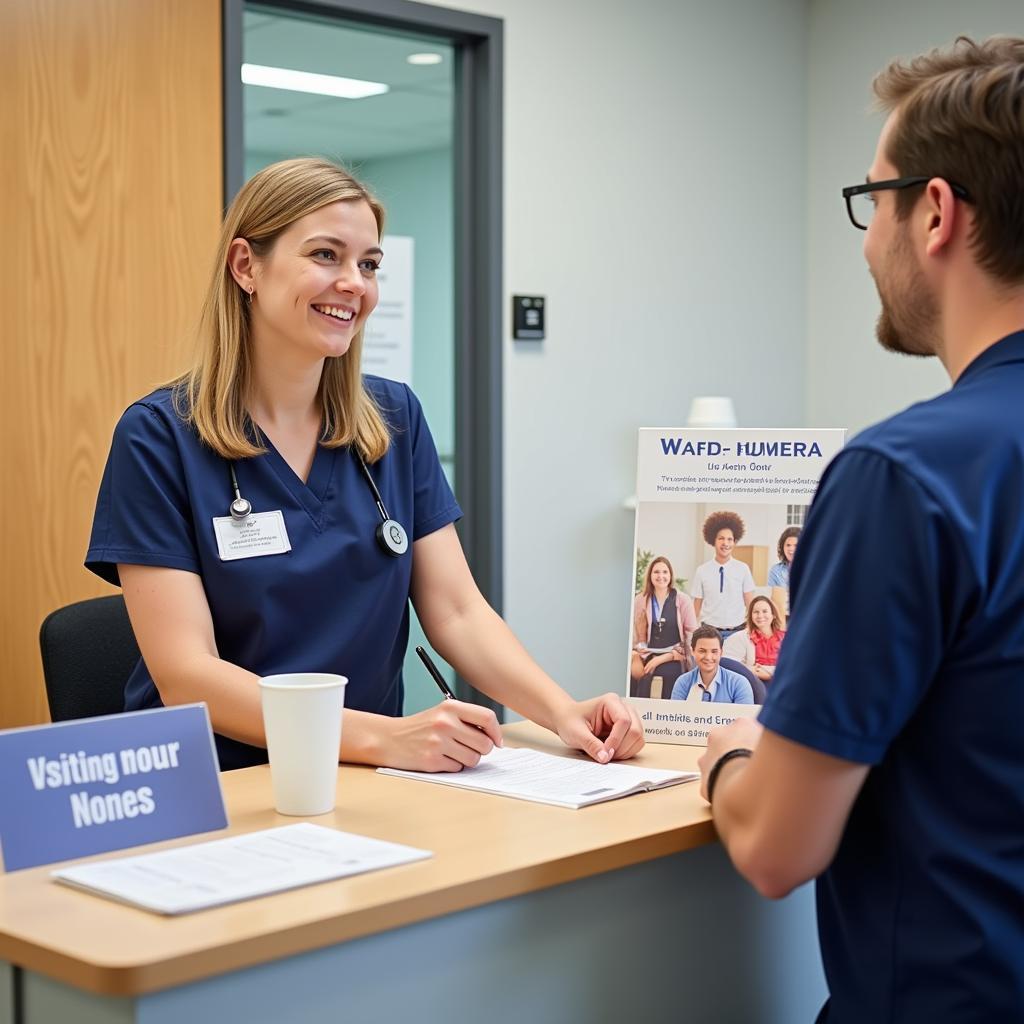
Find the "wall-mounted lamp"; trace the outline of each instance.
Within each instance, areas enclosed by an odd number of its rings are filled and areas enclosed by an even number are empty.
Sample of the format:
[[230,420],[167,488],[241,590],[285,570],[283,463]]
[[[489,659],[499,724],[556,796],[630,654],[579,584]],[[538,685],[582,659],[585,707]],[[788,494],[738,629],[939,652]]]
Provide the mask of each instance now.
[[701,396],[693,398],[686,426],[698,428],[733,428],[737,426],[736,414],[731,398],[723,396]]

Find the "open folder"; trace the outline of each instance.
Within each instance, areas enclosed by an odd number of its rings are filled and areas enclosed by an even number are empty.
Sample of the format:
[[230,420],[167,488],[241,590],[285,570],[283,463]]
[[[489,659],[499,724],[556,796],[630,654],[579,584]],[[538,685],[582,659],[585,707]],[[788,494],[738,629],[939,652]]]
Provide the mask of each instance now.
[[595,762],[551,755],[526,748],[495,748],[474,767],[455,773],[434,773],[378,768],[381,774],[451,786],[575,809],[647,791],[663,788],[698,779],[700,773],[648,768],[616,763],[602,765]]

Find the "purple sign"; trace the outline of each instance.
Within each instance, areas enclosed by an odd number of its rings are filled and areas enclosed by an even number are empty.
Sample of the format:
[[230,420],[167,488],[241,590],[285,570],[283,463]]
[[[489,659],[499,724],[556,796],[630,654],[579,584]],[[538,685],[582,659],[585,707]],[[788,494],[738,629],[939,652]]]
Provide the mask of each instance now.
[[5,870],[10,871],[227,827],[227,822],[211,728],[204,703],[0,731],[0,842]]

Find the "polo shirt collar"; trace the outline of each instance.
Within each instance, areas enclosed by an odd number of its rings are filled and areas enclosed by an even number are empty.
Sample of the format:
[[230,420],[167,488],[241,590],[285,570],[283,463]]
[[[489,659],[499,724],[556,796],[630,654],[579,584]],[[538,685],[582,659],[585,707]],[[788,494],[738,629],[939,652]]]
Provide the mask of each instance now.
[[[710,696],[710,701],[714,701],[721,678],[722,670],[720,665],[711,683],[706,689]],[[699,668],[697,670],[697,677],[694,685],[700,685],[702,681]]]
[[1024,361],[1024,330],[1020,330],[1005,337],[990,346],[977,356],[961,373],[953,387],[957,387],[964,381],[975,374],[990,368],[1009,363]]

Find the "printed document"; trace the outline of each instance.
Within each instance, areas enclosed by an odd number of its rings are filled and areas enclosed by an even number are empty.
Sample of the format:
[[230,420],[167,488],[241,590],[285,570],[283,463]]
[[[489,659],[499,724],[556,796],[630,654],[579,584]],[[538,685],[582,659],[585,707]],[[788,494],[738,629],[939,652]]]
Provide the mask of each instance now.
[[477,766],[454,773],[432,773],[379,768],[378,773],[576,809],[593,804],[698,779],[700,773],[648,768],[616,763],[602,765],[591,761],[558,756],[523,748],[496,748],[481,759]]
[[154,853],[63,868],[51,873],[58,882],[162,914],[176,915],[428,858],[432,852],[360,836],[305,822]]

